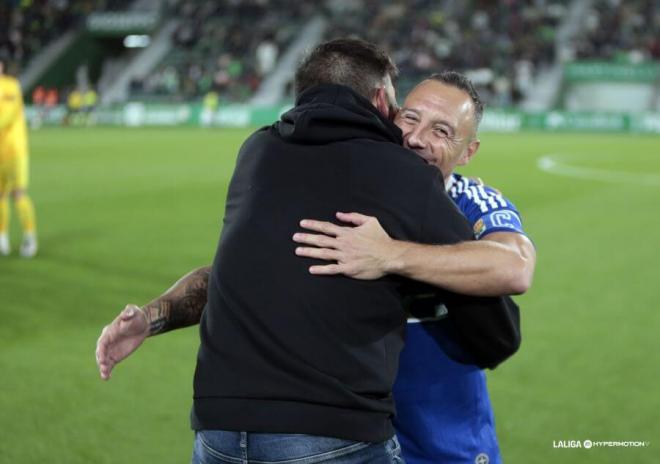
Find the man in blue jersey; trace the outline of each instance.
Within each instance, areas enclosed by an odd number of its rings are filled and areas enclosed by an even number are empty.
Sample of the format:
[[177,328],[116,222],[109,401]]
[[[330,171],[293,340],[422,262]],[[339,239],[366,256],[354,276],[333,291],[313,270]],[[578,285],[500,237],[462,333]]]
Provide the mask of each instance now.
[[[373,279],[388,274],[397,274],[460,292],[476,295],[496,295],[522,293],[530,287],[535,264],[534,247],[524,233],[517,208],[495,189],[453,172],[456,166],[468,164],[479,148],[477,130],[484,107],[468,79],[456,72],[445,72],[433,76],[419,84],[408,96],[395,121],[404,133],[405,144],[430,164],[440,169],[450,196],[469,221],[479,242],[444,246],[406,243],[391,239],[375,218],[356,213],[337,213],[337,219],[356,227],[345,227],[307,219],[300,224],[305,228],[322,234],[296,234],[294,240],[309,247],[299,247],[298,255],[336,261],[332,264],[312,266],[310,272],[321,275],[342,274],[361,279]],[[471,362],[472,355],[457,336],[442,305],[434,314],[409,319],[406,345],[401,355],[398,377],[394,389],[397,412],[395,426],[408,464],[467,463],[487,464],[501,462],[484,370]],[[466,261],[452,260],[452,249],[475,246],[482,259],[478,268]]]

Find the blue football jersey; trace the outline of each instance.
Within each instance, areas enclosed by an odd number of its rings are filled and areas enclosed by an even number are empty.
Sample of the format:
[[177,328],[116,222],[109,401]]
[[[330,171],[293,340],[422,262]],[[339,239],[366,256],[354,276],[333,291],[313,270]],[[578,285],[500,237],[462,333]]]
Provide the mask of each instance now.
[[[407,464],[501,464],[501,458],[495,431],[493,412],[487,389],[485,373],[477,366],[457,362],[461,357],[461,350],[444,317],[447,313],[440,308],[434,317],[423,320],[410,319],[407,326],[406,343],[400,357],[399,370],[393,391],[397,412],[394,422]],[[447,184],[447,192],[472,226],[477,239],[497,231],[524,233],[519,214],[514,205],[494,189],[454,173]]]
[[471,179],[457,174],[453,174],[447,184],[447,190],[449,195],[468,220],[473,228],[475,238],[479,239],[490,233],[499,231],[514,232],[524,234],[519,213],[513,204],[494,188],[480,184]]

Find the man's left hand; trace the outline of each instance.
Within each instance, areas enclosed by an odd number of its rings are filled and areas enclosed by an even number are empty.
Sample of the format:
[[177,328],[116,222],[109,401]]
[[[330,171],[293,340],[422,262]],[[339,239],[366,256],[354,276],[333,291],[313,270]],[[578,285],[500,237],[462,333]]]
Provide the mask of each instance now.
[[351,226],[341,226],[328,222],[305,219],[300,224],[303,228],[321,234],[296,233],[293,237],[293,241],[310,247],[296,247],[296,254],[300,256],[337,262],[333,264],[310,266],[310,273],[318,275],[331,275],[342,274],[356,279],[369,280],[377,279],[388,273],[388,264],[393,254],[393,241],[381,226],[377,218],[356,213],[347,213],[337,212],[336,217],[342,222],[351,224]]

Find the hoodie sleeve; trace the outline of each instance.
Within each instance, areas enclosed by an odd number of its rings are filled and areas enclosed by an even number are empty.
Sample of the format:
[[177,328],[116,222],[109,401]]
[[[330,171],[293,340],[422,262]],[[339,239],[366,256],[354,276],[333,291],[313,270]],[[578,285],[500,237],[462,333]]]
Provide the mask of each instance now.
[[421,234],[424,243],[435,244],[451,244],[466,240],[474,239],[470,224],[457,207],[451,198],[447,195],[442,178],[438,176],[436,176],[430,186],[429,193],[426,199],[426,209],[424,222],[422,226]]
[[[448,310],[451,326],[460,344],[471,356],[471,362],[482,368],[493,368],[516,352],[520,344],[521,338],[520,331],[519,308],[510,297],[476,297],[457,294],[440,289],[435,289],[436,298],[445,304]],[[426,220],[422,232],[428,243],[438,243],[445,244],[474,239],[470,224],[446,193],[441,180],[433,184],[428,200]],[[440,268],[437,272],[443,272]]]

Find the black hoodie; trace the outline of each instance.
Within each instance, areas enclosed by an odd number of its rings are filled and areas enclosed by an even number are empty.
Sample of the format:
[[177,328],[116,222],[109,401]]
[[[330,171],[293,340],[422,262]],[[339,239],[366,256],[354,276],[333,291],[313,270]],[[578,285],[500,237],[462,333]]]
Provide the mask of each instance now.
[[[372,281],[360,281],[341,276],[323,277],[310,275],[307,268],[316,261],[297,257],[292,237],[304,217],[332,221],[336,211],[354,211],[376,216],[393,238],[426,243],[453,243],[473,237],[469,225],[446,194],[439,172],[402,146],[401,131],[377,111],[369,101],[344,86],[323,84],[301,94],[295,108],[283,115],[280,121],[257,131],[242,145],[228,193],[224,224],[209,283],[208,303],[200,324],[201,341],[194,384],[193,428],[320,435],[363,441],[382,441],[394,435],[391,420],[394,410],[391,391],[403,342],[405,316],[401,301],[409,285],[403,278],[387,277]],[[478,308],[490,304],[484,300],[464,297],[467,305]]]

